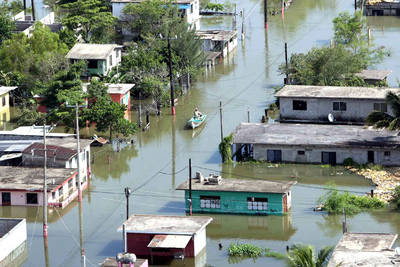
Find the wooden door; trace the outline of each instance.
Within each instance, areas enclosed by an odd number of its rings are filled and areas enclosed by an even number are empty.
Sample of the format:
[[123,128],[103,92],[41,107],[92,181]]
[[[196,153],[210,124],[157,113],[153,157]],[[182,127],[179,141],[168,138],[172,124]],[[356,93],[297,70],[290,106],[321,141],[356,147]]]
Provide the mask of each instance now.
[[287,200],[287,196],[288,195],[284,194],[283,199],[283,211],[285,214],[288,210]]

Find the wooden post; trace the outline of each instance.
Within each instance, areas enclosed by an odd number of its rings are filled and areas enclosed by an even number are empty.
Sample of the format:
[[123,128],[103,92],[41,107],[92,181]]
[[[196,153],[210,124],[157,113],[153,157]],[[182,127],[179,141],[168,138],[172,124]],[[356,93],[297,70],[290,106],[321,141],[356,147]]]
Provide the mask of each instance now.
[[243,41],[245,36],[245,32],[244,28],[245,22],[244,23],[245,19],[245,11],[246,10],[242,9],[242,23],[241,36]]
[[189,158],[189,215],[192,215],[192,171],[191,158]]
[[131,190],[129,187],[125,187],[124,191],[126,198],[126,220],[130,219],[129,218],[129,197],[132,191]]
[[46,136],[46,126],[44,122],[43,129],[43,135],[44,155],[44,160],[43,173],[44,177],[43,186],[43,237],[47,238],[48,236],[47,213],[47,205],[48,207],[47,200],[47,196],[48,198],[47,191],[47,155]]
[[354,0],[354,7],[356,11],[357,9],[357,0]]
[[23,0],[23,4],[24,14],[24,19],[25,21],[26,11],[26,0]]
[[373,191],[372,189],[370,194],[372,199],[374,196],[374,190]]
[[285,41],[285,56],[286,72],[286,78],[287,84],[291,84],[290,83],[288,76],[288,61],[287,48],[287,44]]
[[347,223],[345,209],[344,207],[343,210],[344,219],[342,227],[343,229],[343,233],[346,233],[347,231]]
[[123,234],[122,232],[123,236],[123,240],[124,244],[123,245],[123,249],[124,253],[127,253],[127,246],[126,231],[126,227],[125,222],[122,226]]
[[250,123],[250,111],[248,107],[247,113],[248,123]]
[[222,118],[223,120],[222,113],[222,103],[220,100],[220,108],[219,106],[220,114],[220,130],[221,138],[221,142],[223,142],[223,122]]
[[268,7],[268,0],[264,0],[264,18],[265,28],[267,31],[268,27],[268,9],[267,11]]
[[139,101],[138,116],[138,125],[140,129],[142,126],[141,111],[142,111],[141,108],[141,94],[139,91]]
[[170,41],[170,37],[168,34],[168,59],[169,57],[168,64],[169,73],[170,83],[170,89],[171,105],[171,109],[172,115],[175,115],[175,105],[174,86],[174,81],[172,67],[172,61],[171,48]]

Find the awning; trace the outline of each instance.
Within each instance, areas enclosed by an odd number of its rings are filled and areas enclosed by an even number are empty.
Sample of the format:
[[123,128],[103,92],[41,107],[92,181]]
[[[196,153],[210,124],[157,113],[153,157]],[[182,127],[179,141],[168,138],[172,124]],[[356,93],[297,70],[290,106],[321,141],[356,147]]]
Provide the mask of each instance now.
[[0,161],[4,161],[17,158],[22,157],[22,153],[13,153],[11,154],[7,154],[3,155],[0,157]]
[[186,247],[192,236],[188,235],[155,235],[151,241],[148,245],[148,247],[153,248],[178,248],[182,249]]

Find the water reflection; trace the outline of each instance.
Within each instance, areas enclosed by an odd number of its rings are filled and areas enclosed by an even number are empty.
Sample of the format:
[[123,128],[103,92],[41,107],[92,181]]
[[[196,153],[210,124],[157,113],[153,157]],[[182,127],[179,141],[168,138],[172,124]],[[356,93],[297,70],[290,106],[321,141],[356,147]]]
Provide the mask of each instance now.
[[343,220],[343,216],[339,215],[331,215],[323,214],[325,215],[321,215],[321,216],[323,220],[321,221],[317,221],[316,224],[321,231],[327,236],[333,238],[335,237],[343,231],[342,224]]
[[213,219],[212,223],[207,228],[207,237],[214,239],[233,239],[237,238],[244,239],[267,240],[272,240],[287,241],[296,233],[297,229],[293,227],[291,213],[284,216],[252,216],[230,215],[212,215]]

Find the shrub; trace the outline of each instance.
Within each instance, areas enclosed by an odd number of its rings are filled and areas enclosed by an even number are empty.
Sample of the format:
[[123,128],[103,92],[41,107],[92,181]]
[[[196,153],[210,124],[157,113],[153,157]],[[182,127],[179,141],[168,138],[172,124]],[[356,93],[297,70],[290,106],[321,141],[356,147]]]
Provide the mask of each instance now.
[[396,209],[399,210],[400,210],[400,185],[398,186],[396,186],[393,193],[393,197],[392,202],[395,206]]
[[351,166],[349,167],[357,166],[358,164],[358,163],[354,161],[351,157],[347,157],[349,158],[344,159],[343,164],[345,166]]
[[367,196],[360,196],[352,194],[348,192],[339,193],[339,191],[333,186],[331,186],[330,191],[319,199],[319,203],[323,205],[323,210],[325,210],[331,214],[338,214],[342,213],[344,208],[346,213],[350,215],[358,213],[364,210],[371,209],[375,209],[384,207],[384,202],[376,198],[372,198]]
[[287,256],[283,254],[273,251],[272,251],[268,248],[267,247],[265,254],[266,257],[272,257],[277,259],[281,259],[282,260],[287,258]]
[[261,256],[264,251],[264,249],[260,247],[250,244],[242,244],[238,243],[236,244],[232,243],[228,249],[228,252],[230,256],[249,257],[253,257],[253,258]]
[[223,162],[232,162],[232,156],[231,147],[233,143],[233,136],[231,133],[229,136],[225,137],[221,143],[219,145],[219,151]]

